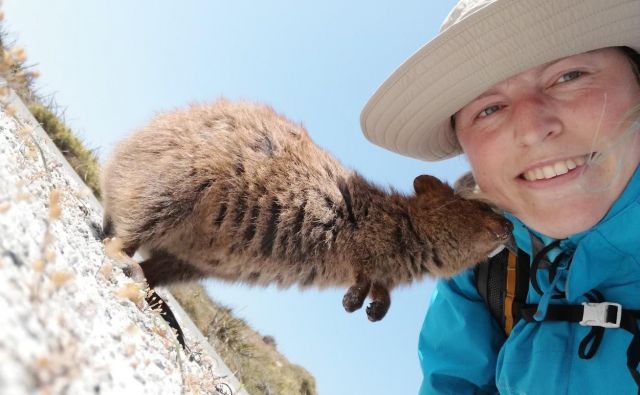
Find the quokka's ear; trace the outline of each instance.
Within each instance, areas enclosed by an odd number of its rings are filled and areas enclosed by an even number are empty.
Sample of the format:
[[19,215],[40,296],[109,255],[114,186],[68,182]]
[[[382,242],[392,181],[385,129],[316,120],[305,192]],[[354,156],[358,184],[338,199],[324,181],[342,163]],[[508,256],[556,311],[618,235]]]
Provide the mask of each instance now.
[[414,179],[414,189],[417,195],[428,193],[435,195],[440,194],[444,195],[448,195],[452,194],[452,189],[447,185],[437,178],[433,176],[427,175],[420,175]]

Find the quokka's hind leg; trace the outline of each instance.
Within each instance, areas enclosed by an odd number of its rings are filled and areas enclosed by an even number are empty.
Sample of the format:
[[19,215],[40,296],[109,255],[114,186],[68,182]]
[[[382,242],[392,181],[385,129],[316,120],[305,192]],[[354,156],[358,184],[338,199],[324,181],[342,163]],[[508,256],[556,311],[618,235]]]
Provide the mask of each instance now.
[[362,274],[358,274],[356,278],[356,283],[348,289],[343,298],[343,306],[347,312],[351,313],[361,308],[366,298],[369,293],[371,286],[371,281],[367,277]]
[[[138,262],[132,259],[126,260],[126,266],[122,267],[123,273],[137,282],[143,282],[145,279],[144,273]],[[139,243],[136,242],[122,247],[122,251],[130,258],[135,254],[139,247]]]
[[368,315],[369,320],[373,322],[381,320],[386,314],[390,306],[390,297],[388,289],[383,285],[374,281],[371,288],[371,297],[372,301],[366,309],[367,317]]
[[[101,236],[103,240],[110,238],[116,237],[114,228],[113,221],[110,215],[105,211],[103,215],[103,219],[102,234]],[[122,251],[131,258],[135,253],[140,245],[139,241],[133,241],[135,242],[130,242],[122,246]]]
[[163,285],[178,282],[196,280],[205,277],[205,273],[188,263],[179,259],[173,255],[162,251],[152,251],[150,258],[140,263],[148,284],[151,289],[158,285]]
[[[129,241],[127,244],[117,237],[115,237],[115,232],[111,218],[105,211],[103,219],[102,240],[105,244],[105,249],[107,246],[107,242],[113,242],[118,239],[118,242],[123,244],[117,248],[130,258],[132,257],[138,249],[140,243],[137,241]],[[125,266],[121,267],[125,275],[137,282],[144,282],[144,274],[138,263],[132,259],[128,260],[125,260]],[[122,260],[118,258],[118,260]]]

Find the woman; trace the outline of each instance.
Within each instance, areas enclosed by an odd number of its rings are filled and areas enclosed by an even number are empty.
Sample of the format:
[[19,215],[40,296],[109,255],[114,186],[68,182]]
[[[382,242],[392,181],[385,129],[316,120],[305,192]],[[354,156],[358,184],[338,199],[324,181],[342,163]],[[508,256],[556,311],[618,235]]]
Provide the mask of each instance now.
[[[634,336],[640,305],[640,162],[639,114],[640,92],[640,0],[461,0],[446,18],[439,35],[406,61],[377,91],[364,108],[361,120],[365,134],[372,142],[402,154],[426,160],[438,160],[464,153],[469,160],[480,197],[489,200],[513,222],[516,246],[531,256],[534,269],[525,303],[533,306],[532,318],[518,321],[507,338],[478,293],[474,270],[438,282],[420,337],[419,353],[424,375],[420,394],[618,394],[637,393],[639,386],[640,335]],[[586,310],[582,302],[613,302],[621,305],[594,305],[613,315],[582,325],[571,320],[550,321],[550,311]],[[622,311],[625,330],[616,314]]]

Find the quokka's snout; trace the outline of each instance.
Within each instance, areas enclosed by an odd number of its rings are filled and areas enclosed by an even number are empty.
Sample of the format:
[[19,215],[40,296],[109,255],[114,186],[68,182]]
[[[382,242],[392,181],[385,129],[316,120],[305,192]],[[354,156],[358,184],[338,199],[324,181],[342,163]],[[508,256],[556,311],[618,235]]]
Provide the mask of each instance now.
[[390,305],[389,288],[421,278],[425,275],[450,276],[484,259],[509,233],[509,223],[478,202],[464,200],[454,194],[452,188],[431,176],[419,176],[414,183],[415,194],[407,195],[381,188],[341,165],[337,160],[313,143],[303,127],[284,118],[266,106],[220,100],[214,103],[198,105],[160,115],[117,145],[103,172],[103,201],[105,209],[105,228],[122,240],[125,251],[130,254],[143,247],[151,256],[140,264],[150,284],[157,285],[209,277],[254,284],[287,286],[349,287],[342,304],[347,311],[358,310],[368,296],[373,300],[366,311],[370,320],[380,320],[386,313]]

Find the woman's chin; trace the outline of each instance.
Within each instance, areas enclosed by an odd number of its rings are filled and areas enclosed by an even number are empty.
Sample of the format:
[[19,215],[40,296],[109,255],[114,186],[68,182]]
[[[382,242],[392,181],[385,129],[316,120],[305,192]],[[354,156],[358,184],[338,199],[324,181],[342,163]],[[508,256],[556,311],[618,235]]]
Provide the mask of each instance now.
[[526,214],[516,215],[525,225],[538,232],[555,239],[561,239],[586,230],[598,223],[604,216],[607,210],[603,208],[585,207],[579,207],[573,206],[549,210],[544,210],[544,212],[533,212]]

